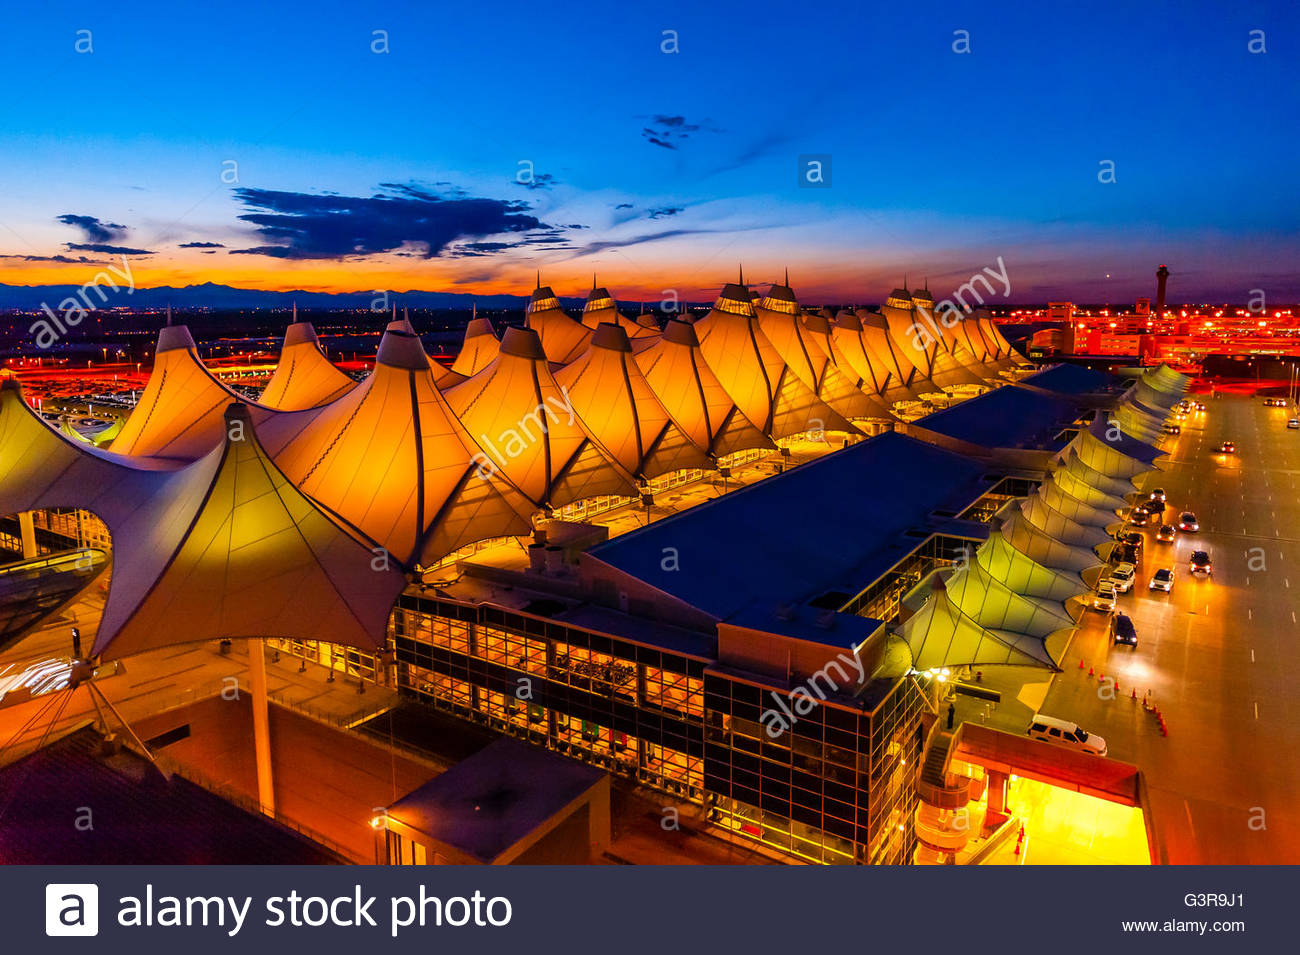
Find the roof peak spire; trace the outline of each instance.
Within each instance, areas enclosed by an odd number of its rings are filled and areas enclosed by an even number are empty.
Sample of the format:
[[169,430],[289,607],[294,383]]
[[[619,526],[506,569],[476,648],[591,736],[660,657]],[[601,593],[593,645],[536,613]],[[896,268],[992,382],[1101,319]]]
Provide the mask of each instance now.
[[789,280],[788,265],[784,270],[784,284],[787,288],[790,285]]
[[739,280],[738,284],[744,288],[746,284],[744,279],[743,270],[743,262],[739,264]]
[[168,303],[166,313],[166,325],[170,327],[172,324],[172,308],[170,303]]

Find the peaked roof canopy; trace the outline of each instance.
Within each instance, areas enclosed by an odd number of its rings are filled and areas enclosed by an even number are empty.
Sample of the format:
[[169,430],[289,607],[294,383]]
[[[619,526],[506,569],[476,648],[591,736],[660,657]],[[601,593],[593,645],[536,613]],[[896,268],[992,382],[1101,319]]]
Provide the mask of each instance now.
[[706,468],[711,466],[707,444],[697,446],[659,400],[633,357],[631,343],[620,324],[605,323],[597,327],[584,354],[557,372],[554,378],[567,395],[578,415],[626,470],[641,478],[649,478],[685,468]]
[[538,334],[544,353],[549,360],[561,364],[566,364],[579,356],[585,349],[592,331],[569,316],[561,307],[558,299],[550,288],[539,285],[534,291],[526,308],[526,326]]
[[341,396],[356,386],[356,382],[332,364],[321,349],[315,330],[310,322],[296,322],[288,326],[275,371],[259,397],[259,402],[269,408],[292,411],[319,406]]
[[636,493],[635,479],[601,443],[575,411],[570,397],[555,381],[536,331],[511,327],[505,331],[497,357],[473,377],[447,391],[448,402],[485,454],[488,464],[505,476],[537,506],[558,507],[584,498],[610,494],[631,495]]

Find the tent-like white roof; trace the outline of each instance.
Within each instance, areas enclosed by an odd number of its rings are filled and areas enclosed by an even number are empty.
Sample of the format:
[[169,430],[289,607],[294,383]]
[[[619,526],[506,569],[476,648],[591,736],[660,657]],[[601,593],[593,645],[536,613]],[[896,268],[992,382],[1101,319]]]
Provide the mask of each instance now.
[[276,369],[259,397],[259,403],[272,409],[292,411],[315,407],[336,399],[356,386],[357,382],[334,366],[328,359],[319,345],[319,340],[311,322],[295,322],[287,327]]
[[946,592],[941,579],[937,577],[934,588],[924,606],[902,624],[903,635],[912,653],[914,669],[968,666],[1011,665],[1055,667],[1041,640],[1024,635],[984,627],[960,611]]
[[632,346],[621,324],[606,323],[596,327],[586,352],[555,374],[556,383],[565,391],[578,415],[626,470],[639,478],[646,479],[686,468],[707,468],[712,466],[707,443],[698,447],[656,396],[633,356]]
[[937,338],[937,348],[933,358],[933,376],[940,385],[945,388],[963,384],[985,385],[988,378],[997,374],[988,369],[964,339],[962,328],[964,320],[949,328],[944,325],[941,319],[949,317],[946,309],[943,314],[936,312],[934,299],[927,288],[912,291],[914,320],[924,323]]
[[755,309],[759,327],[790,370],[820,399],[848,419],[892,419],[887,409],[858,386],[855,378],[848,377],[835,365],[830,356],[818,343],[801,318],[801,310],[789,285],[774,285]]
[[1110,536],[1100,527],[1082,524],[1050,506],[1040,494],[1033,494],[1021,504],[1021,510],[1026,520],[1032,525],[1050,537],[1075,547],[1092,548],[1111,541]]
[[825,353],[830,355],[842,372],[851,377],[856,376],[859,387],[881,399],[883,405],[888,406],[891,402],[883,396],[894,379],[889,369],[875,359],[868,350],[862,335],[862,325],[856,314],[842,309],[832,320],[823,315],[806,315],[803,321]]
[[631,342],[633,350],[637,352],[644,350],[657,340],[660,330],[653,320],[647,318],[642,321],[635,320],[622,314],[618,308],[617,303],[606,289],[595,285],[595,278],[593,275],[593,286],[585,303],[582,318],[582,324],[594,332],[602,323],[612,323],[621,327]]
[[1024,554],[1035,562],[1051,568],[1080,574],[1104,562],[1088,546],[1073,546],[1048,535],[1025,519],[1023,515],[1018,512],[1002,523],[999,531],[1013,548]]
[[111,444],[111,450],[122,454],[169,457],[179,460],[193,460],[206,454],[223,441],[225,407],[232,402],[244,400],[217,380],[202,363],[188,328],[182,325],[169,325],[160,329],[154,366],[145,389],[118,436]]
[[995,530],[976,552],[976,561],[986,574],[1016,593],[1061,603],[1085,593],[1087,589],[1078,573],[1066,573],[1040,563],[1014,547],[1003,534]]
[[[1066,464],[1057,465],[1052,474],[1052,479],[1061,490],[1075,498],[1100,510],[1111,512],[1117,512],[1128,505],[1124,498],[1108,489],[1114,487],[1105,476],[1090,470],[1078,460],[1077,455],[1071,449],[1070,460],[1074,465]],[[1087,478],[1081,475],[1094,475],[1106,482],[1103,487],[1092,483]],[[1120,489],[1130,493],[1134,488],[1129,481],[1129,487]]]
[[1051,634],[1074,626],[1074,621],[1060,602],[1023,595],[1014,591],[990,575],[975,561],[945,577],[945,585],[949,600],[964,614],[982,626],[996,631],[1016,633],[1042,640]]
[[500,341],[489,319],[477,317],[476,313],[467,325],[462,346],[450,370],[462,380],[472,377],[489,364],[498,354]]
[[236,403],[224,410],[220,445],[188,464],[118,455],[71,443],[29,410],[15,381],[0,383],[0,512],[7,513],[43,508],[78,507],[92,511],[106,523],[113,542],[113,574],[92,653],[112,658],[178,643],[242,636],[277,636],[326,640],[372,650],[383,639],[391,607],[406,581],[396,563],[387,569],[372,565],[375,555],[290,485],[261,448],[247,408]]
[[729,284],[723,289],[712,310],[695,324],[702,354],[711,369],[741,411],[771,437],[781,438],[809,431],[858,433],[858,429],[821,399],[791,371],[759,327],[749,291],[741,285]]
[[936,390],[915,365],[895,347],[887,321],[881,313],[860,309],[855,312],[860,328],[861,339],[876,368],[885,370],[891,376],[883,396],[892,403],[891,407],[899,402],[918,400],[922,394]]
[[298,418],[279,417],[262,427],[264,442],[279,467],[304,492],[404,565],[430,564],[461,547],[480,540],[530,532],[532,505],[492,466],[478,444],[452,412],[436,386],[425,350],[404,322],[391,322],[381,341],[374,371],[359,387],[329,405]]
[[591,330],[565,313],[552,290],[539,284],[534,291],[526,308],[526,325],[538,334],[545,354],[551,362],[566,364],[579,356],[585,349],[591,334]]
[[694,328],[692,324],[674,319],[667,323],[660,338],[651,347],[635,356],[651,388],[672,417],[697,446],[706,448],[710,454],[720,457],[742,450],[773,448],[773,443],[740,410],[704,360]]
[[182,470],[162,498],[148,525],[129,527],[115,543],[113,581],[92,652],[110,659],[173,644],[230,638],[279,636],[324,641],[373,650],[382,643],[393,603],[407,581],[397,564],[376,567],[372,550],[336,524],[282,474],[261,447],[247,407],[232,404],[227,414],[230,427],[224,444]]
[[1112,477],[1132,477],[1156,469],[1152,461],[1163,452],[1159,450],[1120,433],[1115,440],[1110,440],[1108,433],[1110,426],[1105,415],[1099,413],[1087,430],[1082,431],[1072,443],[1081,461],[1093,469]]
[[1069,518],[1081,524],[1103,528],[1122,523],[1116,511],[1098,508],[1068,493],[1057,480],[1057,476],[1054,472],[1041,483],[1038,493],[1049,506]]
[[446,391],[448,403],[492,463],[537,506],[559,507],[581,499],[605,495],[636,495],[635,479],[604,446],[576,412],[569,397],[555,381],[536,331],[511,327],[504,332],[498,356],[472,378]]

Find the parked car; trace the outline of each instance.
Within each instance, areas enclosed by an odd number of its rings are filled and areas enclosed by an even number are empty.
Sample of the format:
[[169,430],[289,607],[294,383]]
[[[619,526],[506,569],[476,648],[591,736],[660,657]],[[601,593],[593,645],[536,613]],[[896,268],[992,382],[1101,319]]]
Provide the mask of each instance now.
[[1141,505],[1132,508],[1129,513],[1128,522],[1136,526],[1145,526],[1150,518],[1150,512],[1145,506]]
[[1034,738],[1065,745],[1077,750],[1105,757],[1107,751],[1106,740],[1095,734],[1089,734],[1075,723],[1038,714],[1034,714],[1027,735]]
[[1122,644],[1136,648],[1137,644],[1137,635],[1135,627],[1130,617],[1122,612],[1114,617],[1112,628],[1112,643],[1117,644]]
[[1167,507],[1167,503],[1163,500],[1156,500],[1149,502],[1144,506],[1152,518],[1160,518]]
[[1185,511],[1180,514],[1178,524],[1178,530],[1185,532],[1198,532],[1200,528],[1196,515],[1193,512]]
[[1122,544],[1130,545],[1139,550],[1144,546],[1144,536],[1141,532],[1135,531],[1121,531],[1117,536],[1117,540]]
[[1127,593],[1132,589],[1136,576],[1136,566],[1128,562],[1122,562],[1116,566],[1110,575],[1110,579],[1117,593]]
[[1290,418],[1287,423],[1287,429],[1300,429],[1300,419],[1294,418]]
[[1165,502],[1167,498],[1165,490],[1162,488],[1154,488],[1149,494],[1149,500],[1152,501]]
[[1171,592],[1174,581],[1174,571],[1172,567],[1158,569],[1152,577],[1149,583],[1149,590],[1161,590],[1167,592]]
[[1203,412],[1206,410],[1206,405],[1202,402],[1194,402],[1195,410]]
[[1119,543],[1112,552],[1111,558],[1121,562],[1125,562],[1137,564],[1141,561],[1141,551],[1136,547],[1131,544],[1125,543]]
[[1177,530],[1175,526],[1171,524],[1162,524],[1158,530],[1156,536],[1157,541],[1164,543],[1172,543],[1175,539]]
[[1208,576],[1212,576],[1212,563],[1207,552],[1203,551],[1194,551],[1190,559],[1189,564],[1190,571],[1193,575],[1202,574]]
[[1264,406],[1275,407],[1286,407],[1286,403],[1285,399],[1279,398],[1264,398]]
[[1114,611],[1116,604],[1116,589],[1114,583],[1108,579],[1100,580],[1092,599],[1092,608],[1108,613]]
[[1231,441],[1224,441],[1219,445],[1218,450],[1220,453],[1227,454],[1231,454],[1235,453],[1235,443]]
[[1181,435],[1181,427],[1177,424],[1169,424],[1164,426],[1163,430],[1166,435]]

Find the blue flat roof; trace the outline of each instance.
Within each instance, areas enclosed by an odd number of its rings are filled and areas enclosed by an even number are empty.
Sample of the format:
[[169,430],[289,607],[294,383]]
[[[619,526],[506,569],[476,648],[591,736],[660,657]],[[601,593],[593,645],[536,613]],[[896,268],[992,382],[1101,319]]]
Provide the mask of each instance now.
[[1092,394],[1119,391],[1123,385],[1116,376],[1079,365],[1061,363],[1041,370],[1019,380],[1020,384],[1028,385],[1053,391],[1066,395]]
[[[896,432],[887,432],[778,475],[743,488],[593,547],[588,554],[723,621],[752,606],[773,610],[779,605],[806,603],[833,589],[854,595],[913,550],[937,524],[930,512],[941,508],[959,513],[985,493],[982,463]],[[906,535],[910,528],[922,531],[921,537]]]
[[1059,450],[1067,442],[1059,436],[1061,430],[1079,417],[1080,409],[1074,400],[1064,397],[1058,398],[1010,385],[986,393],[925,417],[917,424],[928,430],[988,448],[1017,448]]

